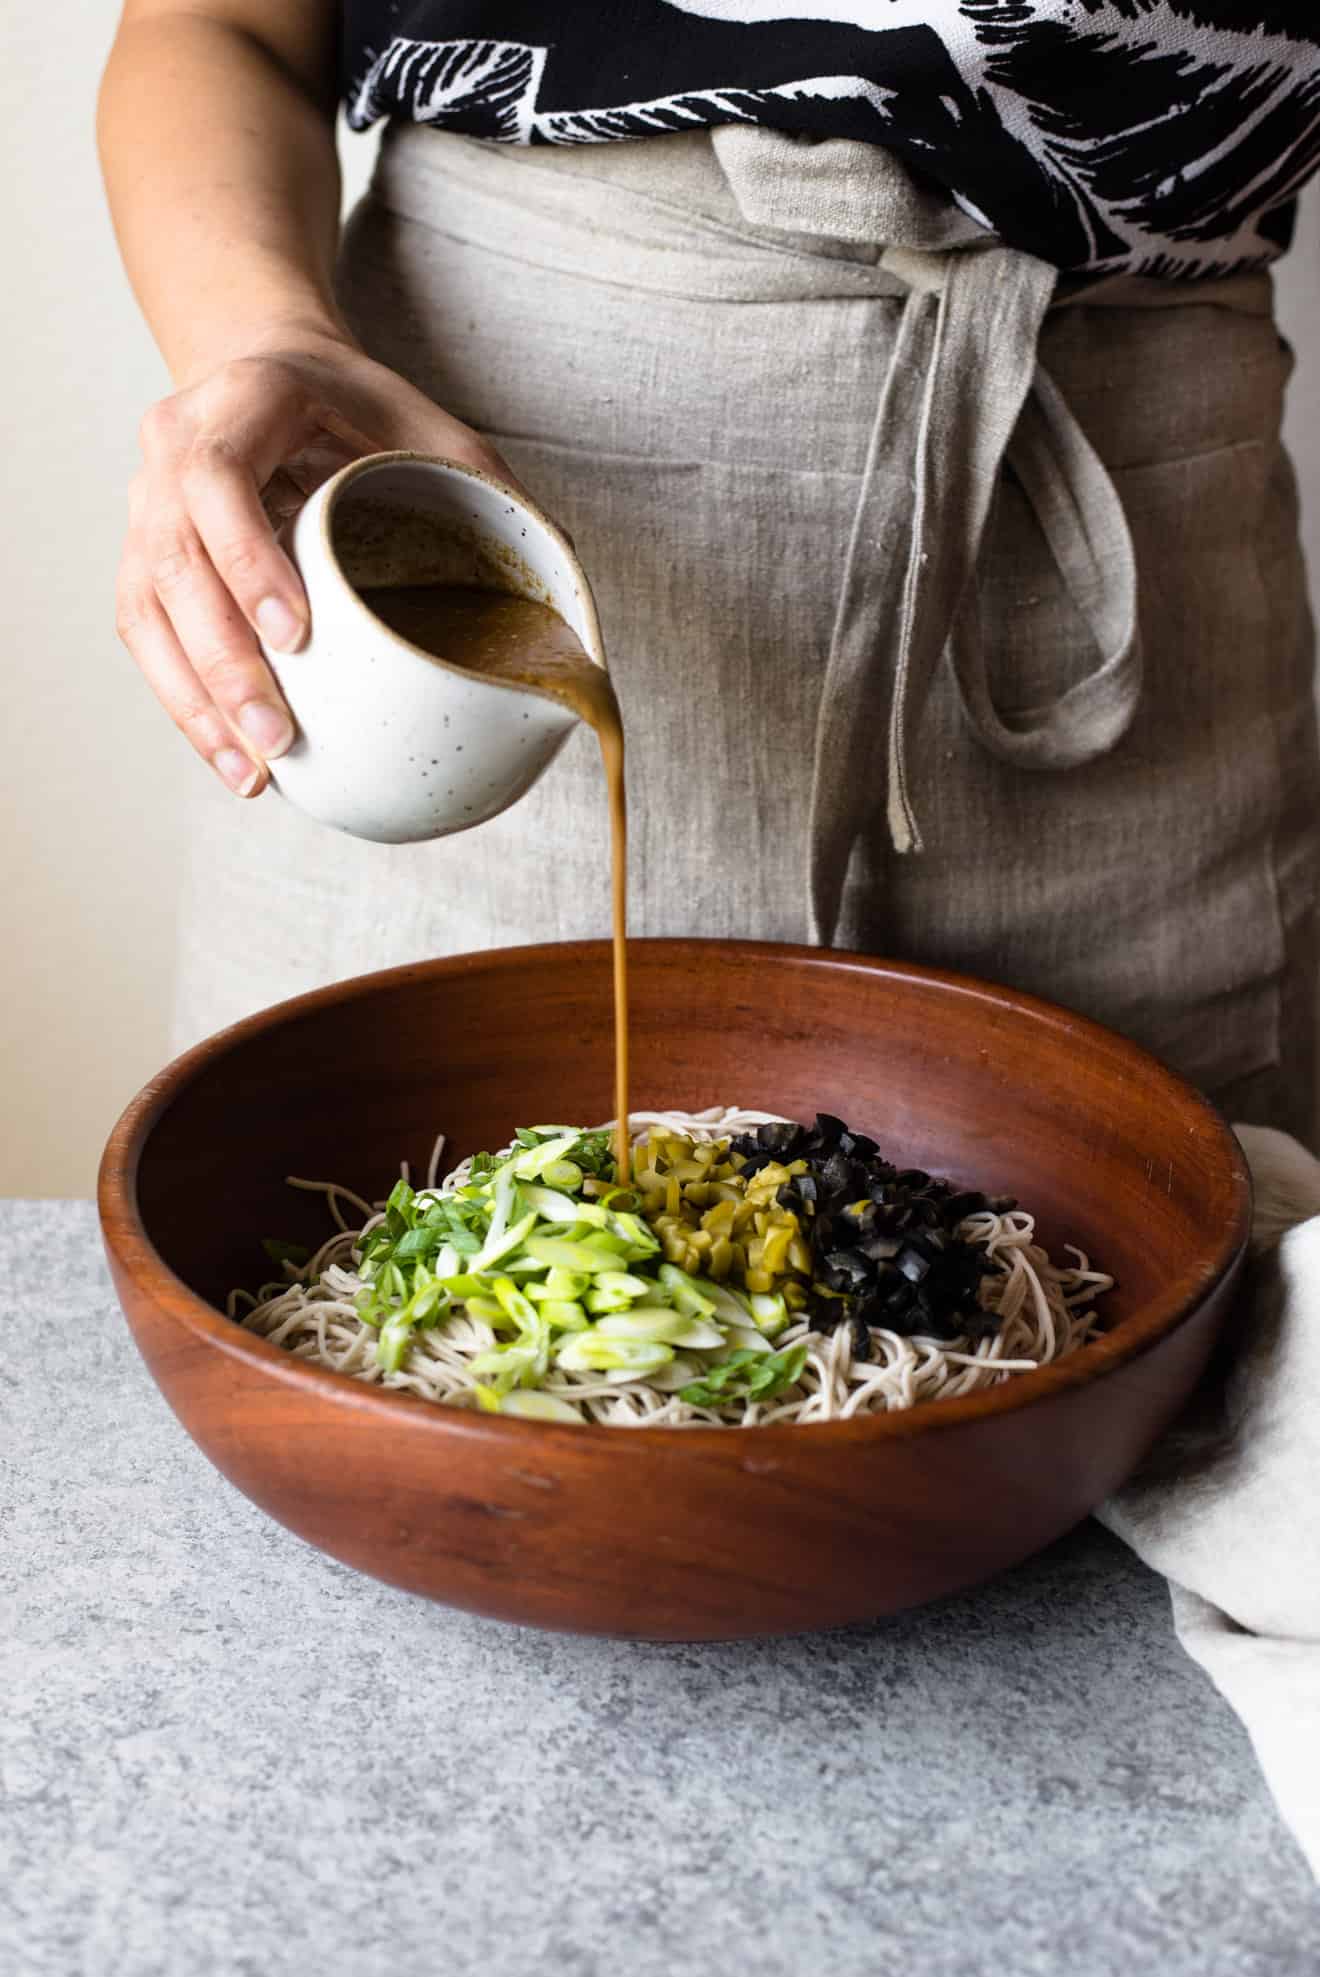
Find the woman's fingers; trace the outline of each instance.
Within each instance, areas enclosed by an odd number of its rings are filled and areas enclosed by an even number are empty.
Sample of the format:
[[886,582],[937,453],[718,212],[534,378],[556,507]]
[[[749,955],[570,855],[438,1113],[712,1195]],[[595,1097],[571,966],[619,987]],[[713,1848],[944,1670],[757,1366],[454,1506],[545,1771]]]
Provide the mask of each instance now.
[[484,437],[450,414],[405,379],[372,360],[359,357],[357,368],[360,381],[356,390],[344,393],[337,402],[324,402],[318,409],[323,429],[358,451],[405,449],[431,453],[478,470],[526,493],[506,461]]
[[218,578],[249,623],[272,648],[279,651],[295,651],[306,639],[309,620],[305,593],[294,566],[276,540],[250,465],[235,456],[224,442],[215,441],[192,452],[180,475],[180,487],[187,513]]
[[[173,489],[166,488],[160,495],[148,496],[144,543],[150,584],[198,683],[255,757],[268,761],[284,753],[294,740],[294,725],[244,613],[218,573],[191,513],[174,503]],[[291,608],[286,606],[300,642],[306,625],[298,626]]]
[[442,454],[517,487],[517,479],[489,442],[435,405],[412,385],[351,346],[318,344],[311,348],[240,358],[149,409],[141,425],[144,468],[130,492],[130,527],[119,596],[120,635],[177,725],[231,787],[250,795],[265,787],[267,764],[291,747],[296,730],[258,639],[273,651],[295,651],[309,634],[309,608],[299,576],[276,537],[270,515],[287,513],[326,476],[362,453],[401,447]]
[[129,545],[121,569],[118,593],[117,628],[121,639],[180,732],[234,792],[244,796],[256,795],[265,785],[268,776],[262,762],[239,745],[233,733],[193,669],[158,598],[145,559]]
[[235,733],[258,766],[284,753],[293,742],[295,727],[258,645],[258,631],[272,649],[295,650],[307,636],[309,616],[301,581],[278,542],[261,502],[260,488],[290,449],[303,421],[300,396],[286,366],[230,365],[204,385],[161,402],[144,416],[141,434],[146,466],[131,495],[130,566],[142,570],[172,635],[168,663],[156,613],[134,607],[130,613],[155,656],[155,672],[143,664],[159,693],[168,678],[185,705],[188,720],[215,741],[200,707],[192,704],[198,690],[228,725],[231,748],[219,766],[231,785],[238,786],[238,767],[231,757]]
[[441,412],[436,413],[438,423],[424,438],[414,437],[408,443],[423,450],[435,453],[485,474],[510,487],[527,498],[531,498],[529,492],[500,453],[479,434]]

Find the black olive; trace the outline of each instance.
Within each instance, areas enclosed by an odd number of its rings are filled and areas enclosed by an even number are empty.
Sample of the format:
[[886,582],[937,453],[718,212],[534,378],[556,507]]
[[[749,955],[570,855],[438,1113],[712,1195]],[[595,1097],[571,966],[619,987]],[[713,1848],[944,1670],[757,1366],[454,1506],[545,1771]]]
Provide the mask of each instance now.
[[831,1289],[850,1290],[864,1285],[871,1275],[871,1265],[865,1256],[853,1249],[835,1249],[828,1253],[823,1260],[824,1280]]
[[924,1294],[933,1306],[937,1305],[946,1310],[976,1309],[978,1305],[979,1285],[989,1266],[983,1252],[971,1245],[961,1242],[953,1242],[932,1261],[928,1275],[923,1285]]
[[802,1134],[802,1128],[794,1122],[779,1123],[774,1122],[761,1125],[757,1130],[756,1137],[759,1148],[764,1151],[778,1155],[789,1154]]
[[833,1239],[836,1243],[854,1243],[857,1237],[871,1233],[875,1229],[879,1212],[873,1203],[868,1201],[861,1203],[851,1203],[834,1218]]
[[930,1271],[932,1266],[930,1257],[918,1246],[910,1242],[902,1248],[896,1259],[896,1269],[913,1284],[920,1284]]
[[980,1246],[963,1241],[956,1232],[966,1217],[988,1208],[1000,1214],[1014,1205],[1010,1197],[986,1197],[915,1167],[900,1170],[881,1157],[877,1143],[831,1114],[819,1113],[813,1127],[763,1127],[732,1142],[750,1176],[774,1158],[803,1160],[808,1170],[777,1190],[778,1205],[801,1216],[812,1252],[817,1284],[805,1316],[812,1329],[829,1331],[845,1322],[851,1327],[856,1357],[870,1356],[870,1330],[878,1327],[940,1339],[985,1337],[998,1329],[998,1316],[980,1309],[979,1286],[991,1266]]
[[936,1312],[923,1309],[919,1317],[909,1329],[913,1332],[917,1332],[943,1342],[958,1337],[964,1328],[957,1313]]
[[914,1287],[904,1278],[892,1272],[885,1280],[877,1300],[884,1321],[891,1329],[904,1330],[908,1328],[901,1322],[914,1302]]

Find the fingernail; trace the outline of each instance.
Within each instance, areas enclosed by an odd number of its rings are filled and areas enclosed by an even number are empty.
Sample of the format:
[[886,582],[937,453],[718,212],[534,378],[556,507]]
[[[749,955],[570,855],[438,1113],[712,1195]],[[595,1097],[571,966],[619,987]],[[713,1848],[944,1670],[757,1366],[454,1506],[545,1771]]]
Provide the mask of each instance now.
[[244,753],[236,748],[225,747],[217,751],[213,759],[214,767],[229,787],[239,795],[249,794],[255,787],[260,778],[260,770]]
[[272,759],[286,753],[294,738],[293,726],[286,712],[281,708],[269,702],[253,699],[239,710],[237,721],[242,732],[264,758]]
[[305,630],[304,622],[281,597],[271,595],[261,600],[257,606],[254,615],[257,627],[266,643],[275,650],[283,652],[294,650],[302,641]]

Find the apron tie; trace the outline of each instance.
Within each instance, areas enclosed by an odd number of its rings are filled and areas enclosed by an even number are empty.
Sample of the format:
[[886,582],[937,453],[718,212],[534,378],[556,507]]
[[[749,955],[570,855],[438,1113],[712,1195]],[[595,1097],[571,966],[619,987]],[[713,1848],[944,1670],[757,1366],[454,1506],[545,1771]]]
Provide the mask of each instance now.
[[[940,252],[891,246],[879,264],[909,288],[868,446],[822,687],[812,782],[808,885],[812,939],[830,946],[836,933],[851,854],[874,809],[875,723],[890,678],[886,755],[888,829],[897,852],[922,848],[911,783],[910,745],[944,647],[949,646],[964,715],[984,747],[1024,769],[1064,769],[1091,760],[1113,746],[1134,718],[1141,685],[1135,558],[1125,518],[1108,473],[1036,355],[1038,335],[1057,280],[1055,269],[1032,256],[995,244]],[[1003,717],[993,704],[980,635],[974,572],[1005,459],[1011,464],[1100,655],[1096,668],[1054,700]],[[897,627],[893,665],[885,631]]]

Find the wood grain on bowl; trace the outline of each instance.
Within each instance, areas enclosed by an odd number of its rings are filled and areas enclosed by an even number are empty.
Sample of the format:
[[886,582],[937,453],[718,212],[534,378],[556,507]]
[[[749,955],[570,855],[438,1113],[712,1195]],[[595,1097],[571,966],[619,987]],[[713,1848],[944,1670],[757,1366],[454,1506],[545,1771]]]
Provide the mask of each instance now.
[[634,1104],[638,1109],[736,1102],[807,1118],[828,1109],[875,1136],[894,1157],[1029,1205],[1049,1248],[1073,1240],[1116,1277],[1107,1336],[1070,1358],[981,1394],[864,1420],[790,1428],[638,1430],[559,1426],[470,1414],[368,1386],[298,1359],[228,1321],[216,1307],[230,1288],[260,1276],[262,1235],[318,1240],[325,1231],[322,1202],[284,1187],[289,1172],[343,1181],[369,1197],[385,1193],[402,1157],[422,1168],[438,1128],[450,1135],[450,1156],[505,1144],[517,1123],[603,1120],[611,1100],[611,980],[608,942],[496,951],[367,976],[289,1002],[211,1038],[164,1071],[129,1107],[106,1148],[99,1187],[103,1232],[119,1295],[145,1360],[190,1435],[240,1489],[313,1544],[380,1579],[484,1614],[562,1629],[680,1640],[787,1632],[869,1618],[966,1587],[1039,1549],[1079,1520],[1128,1475],[1192,1389],[1229,1309],[1247,1238],[1250,1184],[1238,1145],[1210,1104],[1136,1046],[1049,1003],[937,971],[803,948],[747,943],[638,940],[633,946]]

